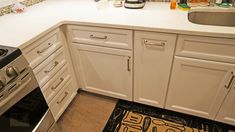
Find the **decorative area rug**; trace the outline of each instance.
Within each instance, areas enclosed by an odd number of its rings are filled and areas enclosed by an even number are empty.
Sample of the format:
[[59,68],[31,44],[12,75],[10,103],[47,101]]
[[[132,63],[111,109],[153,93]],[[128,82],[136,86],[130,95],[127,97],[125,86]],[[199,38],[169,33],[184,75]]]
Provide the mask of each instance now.
[[235,132],[235,126],[232,126],[205,119],[176,112],[171,111],[158,108],[140,104],[126,101],[122,100],[119,100],[110,117],[104,129],[103,128],[103,132]]

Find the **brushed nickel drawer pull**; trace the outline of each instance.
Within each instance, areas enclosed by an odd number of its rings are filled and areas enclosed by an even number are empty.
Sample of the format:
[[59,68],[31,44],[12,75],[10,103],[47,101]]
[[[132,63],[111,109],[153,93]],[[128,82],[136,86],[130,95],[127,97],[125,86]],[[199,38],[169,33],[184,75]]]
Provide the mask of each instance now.
[[46,70],[43,72],[48,73],[52,71],[59,63],[60,62],[55,61],[53,66],[47,70]]
[[48,46],[42,49],[37,51],[38,54],[40,54],[44,52],[50,48],[53,44],[52,43],[48,43]]
[[56,84],[56,86],[52,86],[51,90],[52,89],[53,90],[57,89],[58,86],[63,82],[64,78],[61,77],[59,83]]
[[232,70],[231,75],[232,75],[227,85],[226,83],[224,87],[228,89],[229,89],[232,83],[235,76],[234,72]]
[[164,47],[165,46],[165,42],[156,43],[152,43],[145,39],[143,43],[147,46],[155,46]]
[[234,84],[233,87],[235,91],[235,82],[234,80]]
[[65,99],[68,94],[68,92],[65,92],[63,98],[59,101],[57,101],[57,105],[58,104],[62,103],[64,99]]
[[90,38],[99,39],[107,39],[107,36],[100,37],[98,36],[90,35]]
[[127,62],[127,71],[131,71],[130,66],[130,57],[128,55]]
[[[234,86],[233,87],[235,91],[235,83],[234,83]],[[235,81],[234,81],[235,82]]]

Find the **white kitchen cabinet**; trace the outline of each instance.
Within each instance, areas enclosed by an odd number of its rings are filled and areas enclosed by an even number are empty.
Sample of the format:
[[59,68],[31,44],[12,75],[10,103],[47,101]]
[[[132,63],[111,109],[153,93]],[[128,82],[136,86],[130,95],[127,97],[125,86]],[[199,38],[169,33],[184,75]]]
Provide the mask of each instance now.
[[76,95],[77,94],[76,89],[73,85],[73,81],[72,83],[70,79],[68,82],[67,80],[67,85],[66,83],[64,87],[63,85],[63,87],[56,95],[49,104],[49,107],[55,119],[56,122],[65,110]]
[[69,37],[71,42],[81,43],[86,44],[100,46],[116,48],[123,49],[132,49],[132,32],[131,30],[121,29],[107,28],[103,27],[85,26],[72,25],[68,25],[67,27],[68,31],[67,33]]
[[73,54],[73,60],[76,64],[75,66],[77,70],[80,75],[82,82],[82,87],[84,90],[104,95],[117,98],[128,100],[132,100],[132,52],[128,50],[122,50],[118,49],[101,47],[97,46],[87,45],[74,43],[72,44]]
[[234,77],[233,81],[230,86],[230,91],[223,103],[221,108],[216,117],[216,120],[222,122],[233,125],[235,125],[235,107],[234,103],[235,99],[235,79]]
[[170,73],[176,40],[176,34],[168,34],[148,32],[136,31],[135,33],[134,40],[135,44],[134,45],[134,101],[137,102],[163,108],[167,91],[168,82]]
[[235,69],[235,64],[226,63],[195,59],[191,58],[180,57],[176,56],[174,62],[173,69],[169,86],[168,94],[167,95],[166,108],[172,110],[180,112],[198,116],[211,119],[214,119],[219,109],[229,90],[228,86],[230,82],[232,76],[231,72]]
[[63,46],[63,41],[61,38],[61,32],[59,28],[57,28],[39,39],[25,48],[23,49],[23,53],[27,60],[30,64],[30,65],[33,69],[41,63],[51,55],[57,50]]
[[36,78],[38,82],[40,87],[42,88],[51,78],[55,76],[55,75],[67,62],[65,58],[65,55],[64,48],[62,48],[58,50],[50,56],[33,70]]
[[65,36],[62,28],[57,28],[44,36],[40,38],[31,44],[22,49],[24,55],[30,64],[32,68],[43,94],[54,117],[56,122],[61,115],[65,110],[77,93],[78,85],[76,81],[73,68],[72,63]]

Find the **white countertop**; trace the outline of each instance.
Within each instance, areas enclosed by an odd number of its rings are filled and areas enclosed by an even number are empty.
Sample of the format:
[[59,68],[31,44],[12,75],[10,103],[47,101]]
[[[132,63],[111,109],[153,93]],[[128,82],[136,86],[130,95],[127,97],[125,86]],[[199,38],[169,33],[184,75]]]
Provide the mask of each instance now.
[[169,10],[169,3],[153,2],[146,3],[144,9],[134,9],[116,8],[111,5],[106,8],[97,10],[96,3],[92,0],[48,0],[43,2],[27,8],[25,12],[20,14],[11,14],[0,17],[0,45],[4,45],[22,48],[31,43],[51,30],[63,24],[79,24],[86,25],[103,26],[110,27],[153,31],[184,34],[200,35],[220,37],[226,37],[235,38],[235,27],[211,26],[202,25],[194,24],[188,21],[187,16],[187,11],[173,10]]

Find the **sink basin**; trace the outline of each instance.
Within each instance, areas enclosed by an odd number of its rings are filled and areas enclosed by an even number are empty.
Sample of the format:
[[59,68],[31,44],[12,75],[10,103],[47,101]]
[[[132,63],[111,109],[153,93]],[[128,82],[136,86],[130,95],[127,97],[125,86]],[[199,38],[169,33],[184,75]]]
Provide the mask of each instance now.
[[230,8],[224,9],[226,8],[210,7],[205,7],[203,8],[192,8],[188,13],[188,20],[193,23],[207,25],[225,26],[235,27],[235,8]]

